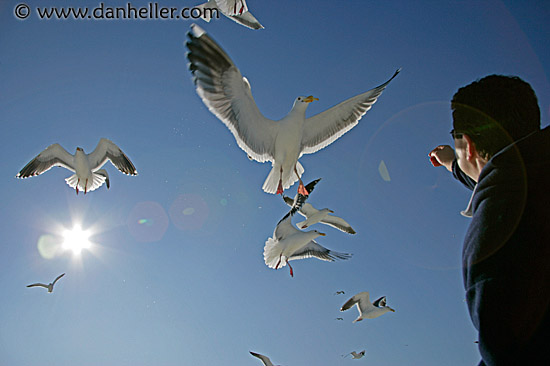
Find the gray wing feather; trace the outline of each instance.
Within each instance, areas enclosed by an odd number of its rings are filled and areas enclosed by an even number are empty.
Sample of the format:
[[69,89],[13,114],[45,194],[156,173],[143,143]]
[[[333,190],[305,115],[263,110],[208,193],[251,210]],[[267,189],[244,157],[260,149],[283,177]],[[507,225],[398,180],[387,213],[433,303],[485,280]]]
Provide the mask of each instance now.
[[264,117],[259,110],[252,96],[249,84],[229,57],[217,43],[197,25],[192,25],[192,31],[188,33],[189,40],[186,44],[189,51],[187,57],[190,62],[189,67],[192,73],[197,93],[210,111],[222,121],[234,136],[239,147],[246,152],[248,156],[260,162],[274,161],[274,141],[278,127],[277,123]]
[[313,257],[326,261],[334,261],[337,259],[346,260],[350,258],[351,254],[335,252],[328,249],[320,245],[314,241],[310,241],[308,244],[298,251],[292,254],[287,260],[295,260]]
[[344,220],[342,218],[330,215],[328,215],[325,219],[321,220],[321,223],[328,225],[350,234],[356,234],[355,230]]
[[108,160],[121,172],[128,175],[137,175],[137,171],[135,167],[132,163],[119,147],[111,141],[105,138],[102,138],[93,152],[88,155],[88,158],[92,171],[98,171]]
[[63,167],[73,172],[75,171],[73,164],[73,156],[69,153],[59,144],[56,143],[49,146],[26,165],[16,176],[18,178],[25,178],[38,175],[43,173],[55,166]]
[[329,145],[354,127],[362,117],[372,106],[376,101],[390,81],[402,70],[398,69],[388,81],[375,88],[351,98],[325,111],[306,119],[302,141],[302,154],[308,154],[313,153]]

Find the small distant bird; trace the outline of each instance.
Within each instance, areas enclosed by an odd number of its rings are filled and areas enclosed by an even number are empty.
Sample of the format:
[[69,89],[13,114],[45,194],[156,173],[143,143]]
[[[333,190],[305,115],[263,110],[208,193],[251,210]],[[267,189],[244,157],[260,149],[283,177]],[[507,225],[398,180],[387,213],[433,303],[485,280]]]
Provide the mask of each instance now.
[[314,116],[306,118],[306,110],[310,104],[319,99],[312,96],[300,96],[296,98],[290,112],[283,118],[277,121],[269,119],[262,115],[252,96],[250,84],[223,49],[199,26],[193,24],[188,34],[189,40],[186,44],[189,51],[187,55],[197,93],[209,110],[221,120],[232,133],[239,147],[251,158],[259,162],[271,161],[272,168],[262,187],[266,193],[280,194],[299,180],[299,194],[308,195],[300,178],[305,170],[298,160],[302,155],[314,153],[328,146],[354,127],[377,100],[391,80],[398,74],[399,70],[386,82],[375,88],[344,101]]
[[55,284],[59,279],[65,275],[65,273],[64,273],[60,275],[53,281],[54,282],[48,284],[48,285],[40,283],[31,284],[26,286],[27,287],[38,287],[36,286],[47,288],[49,294],[50,293],[51,293]]
[[194,7],[202,10],[201,18],[209,23],[213,14],[211,11],[204,9],[218,9],[223,15],[240,24],[251,29],[262,29],[264,28],[254,16],[249,11],[245,0],[209,0],[208,2]]
[[249,351],[251,355],[252,355],[260,359],[262,362],[264,366],[278,366],[273,364],[268,357],[261,354],[250,351]]
[[345,356],[343,355],[344,358],[348,356],[348,355],[352,355],[352,359],[358,359],[362,358],[365,354],[365,350],[361,351],[362,352],[357,353],[354,351],[353,351],[346,355]]
[[344,319],[340,317],[334,319],[337,320],[341,321]]
[[[306,220],[298,223],[296,225],[299,229],[304,229],[314,224],[319,222],[333,227],[341,231],[346,232],[350,234],[356,234],[355,230],[344,219],[330,214],[335,212],[327,208],[319,210],[314,207],[309,203],[304,203],[302,207],[298,211],[302,216],[306,217]],[[283,198],[288,205],[292,205],[292,200],[288,197],[284,196]]]
[[345,311],[356,305],[358,309],[359,313],[359,317],[352,322],[354,323],[360,321],[364,319],[372,319],[380,316],[390,311],[395,313],[395,310],[390,307],[386,305],[386,297],[384,296],[378,299],[373,303],[370,302],[369,296],[369,292],[362,292],[355,295],[351,298],[341,307],[340,311]]
[[336,291],[334,295],[346,294],[345,293],[344,291],[337,291],[337,293]]
[[107,161],[111,161],[114,166],[123,173],[129,175],[137,175],[137,170],[129,159],[120,149],[120,148],[108,139],[102,138],[93,152],[86,154],[82,148],[77,147],[75,155],[71,155],[60,145],[56,143],[49,146],[25,166],[16,176],[16,178],[25,178],[42,174],[55,166],[63,167],[75,173],[71,177],[64,179],[70,187],[76,189],[77,195],[80,188],[85,194],[98,188],[105,183],[108,189],[110,186],[109,177],[107,171],[101,168]]

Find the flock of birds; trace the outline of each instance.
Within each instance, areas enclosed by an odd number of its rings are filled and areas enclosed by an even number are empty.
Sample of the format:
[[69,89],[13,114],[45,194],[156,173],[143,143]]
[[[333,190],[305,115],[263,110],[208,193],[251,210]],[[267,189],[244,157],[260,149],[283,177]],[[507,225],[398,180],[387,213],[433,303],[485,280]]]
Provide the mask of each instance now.
[[[319,210],[306,202],[320,178],[304,186],[301,179],[304,169],[298,160],[304,154],[312,154],[326,147],[353,128],[377,100],[387,86],[400,71],[399,68],[391,78],[376,88],[348,99],[329,109],[306,119],[305,114],[308,105],[318,99],[312,96],[300,96],[296,98],[288,115],[278,121],[267,119],[261,114],[252,96],[250,84],[223,49],[199,25],[193,24],[188,34],[187,55],[197,94],[212,113],[226,125],[233,135],[238,145],[247,155],[249,159],[261,162],[271,161],[272,168],[262,187],[266,193],[280,194],[291,210],[278,222],[271,237],[267,239],[263,252],[265,264],[270,268],[278,269],[288,265],[292,278],[294,273],[289,261],[313,257],[324,261],[345,260],[350,258],[351,254],[335,252],[320,245],[314,239],[325,234],[316,230],[303,231],[318,222],[350,234],[356,234],[355,230],[342,218],[332,215],[334,211],[327,208]],[[21,169],[16,178],[24,178],[39,175],[56,166],[68,169],[74,174],[64,180],[78,194],[81,190],[86,194],[102,186],[110,187],[109,176],[103,166],[109,161],[122,173],[135,176],[138,170],[118,146],[108,139],[102,138],[93,152],[87,154],[79,146],[73,156],[57,143],[48,147]],[[243,25],[253,29],[264,28],[250,13],[245,0],[210,0],[198,7],[218,9],[222,14]],[[356,306],[360,315],[352,323],[368,319],[372,319],[395,310],[387,305],[385,295],[371,303],[368,292],[360,292],[343,304],[340,311],[345,311]],[[66,273],[62,273],[50,284],[34,283],[26,287],[45,287],[51,294],[55,284]],[[299,185],[295,199],[284,195],[284,191],[298,181]],[[254,352],[249,352],[268,366],[273,365],[268,357]],[[354,351],[341,357],[361,358],[366,354],[364,350],[358,353]],[[306,218],[293,226],[292,219],[297,212]],[[342,295],[345,291],[338,291],[334,295]]]

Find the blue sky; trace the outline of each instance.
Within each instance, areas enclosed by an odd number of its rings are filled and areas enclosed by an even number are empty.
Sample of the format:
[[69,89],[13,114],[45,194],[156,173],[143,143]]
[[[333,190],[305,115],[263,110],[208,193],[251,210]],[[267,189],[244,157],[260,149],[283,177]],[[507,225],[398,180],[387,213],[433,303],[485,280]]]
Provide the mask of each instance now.
[[[438,144],[451,143],[449,101],[456,89],[490,73],[517,75],[530,82],[538,96],[543,126],[548,126],[550,109],[549,57],[550,5],[544,1],[359,1],[249,1],[248,7],[266,29],[253,32],[223,17],[209,22],[197,21],[226,51],[250,82],[258,107],[267,118],[278,119],[286,115],[297,95],[313,95],[320,100],[308,106],[309,117],[387,80],[399,66],[402,70],[356,127],[323,151],[302,157],[304,183],[322,177],[309,202],[319,208],[328,207],[347,220],[358,233],[352,236],[318,224],[315,228],[328,234],[317,241],[330,249],[354,254],[350,260],[331,263],[311,259],[294,262],[294,279],[286,269],[270,270],[263,262],[263,246],[287,208],[281,199],[260,190],[271,166],[249,161],[225,126],[210,113],[196,95],[185,56],[185,43],[191,20],[39,20],[34,12],[25,20],[17,20],[12,11],[19,2],[10,0],[0,3],[0,134],[3,138],[0,189],[2,240],[0,246],[0,355],[5,365],[259,365],[249,350],[268,355],[276,365],[343,365],[354,363],[383,366],[422,365],[472,365],[477,363],[476,336],[465,307],[460,264],[461,245],[469,220],[459,215],[470,195],[445,170],[431,167],[426,154]],[[102,136],[111,139],[130,157],[140,175],[128,178],[108,164],[112,187],[77,196],[63,181],[70,173],[60,167],[24,181],[14,178],[18,171],[47,146],[56,142],[73,154],[78,145],[90,153]],[[369,291],[373,299],[384,295],[396,312],[352,325],[356,309],[341,314],[338,309],[353,293]],[[46,252],[44,248],[57,249],[62,231],[78,224],[92,232],[93,247],[77,256],[68,251]],[[97,1],[28,1],[28,6],[98,6]],[[36,282],[49,282],[65,271],[52,294],[25,285]],[[164,0],[159,5],[179,7],[198,5],[200,1]],[[366,357],[360,360],[343,359],[341,355],[366,348]],[[391,179],[384,180],[378,169],[383,160]],[[115,6],[121,2],[107,0],[104,5]],[[147,1],[133,1],[134,6],[144,6]]]

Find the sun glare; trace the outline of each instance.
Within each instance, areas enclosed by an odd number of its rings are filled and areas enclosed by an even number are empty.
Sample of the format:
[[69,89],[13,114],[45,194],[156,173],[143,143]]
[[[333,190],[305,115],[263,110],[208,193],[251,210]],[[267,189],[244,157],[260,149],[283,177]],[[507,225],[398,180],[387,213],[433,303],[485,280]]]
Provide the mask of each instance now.
[[80,254],[83,249],[90,248],[91,244],[89,240],[90,234],[88,231],[84,230],[79,226],[75,225],[72,229],[64,231],[63,236],[64,240],[62,245],[65,250],[70,250],[76,255]]

